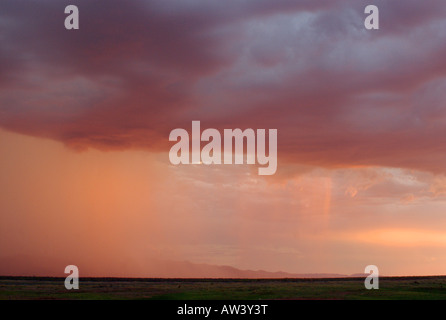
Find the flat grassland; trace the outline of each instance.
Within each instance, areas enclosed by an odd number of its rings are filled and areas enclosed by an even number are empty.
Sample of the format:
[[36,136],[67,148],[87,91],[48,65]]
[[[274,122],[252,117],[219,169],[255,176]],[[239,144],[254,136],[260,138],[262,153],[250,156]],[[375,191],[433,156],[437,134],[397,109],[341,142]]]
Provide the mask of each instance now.
[[165,300],[201,300],[205,299],[216,300],[222,299],[241,300],[276,299],[292,300],[297,299],[333,299],[337,300],[378,299],[392,300],[397,299],[430,299],[441,300],[446,299],[446,276],[434,276],[430,277],[381,277],[379,282],[380,290],[366,290],[364,286],[364,278],[314,279],[150,279],[116,278],[80,278],[80,290],[66,290],[64,284],[64,278],[20,277],[0,277],[0,300],[16,300],[29,299],[33,300],[50,299],[76,300],[80,299],[109,300],[140,299]]

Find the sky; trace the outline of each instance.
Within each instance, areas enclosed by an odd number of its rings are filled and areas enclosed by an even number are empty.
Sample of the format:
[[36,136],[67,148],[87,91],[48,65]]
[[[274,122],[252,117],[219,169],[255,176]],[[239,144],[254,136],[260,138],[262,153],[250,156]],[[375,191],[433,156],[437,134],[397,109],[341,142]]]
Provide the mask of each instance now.
[[[77,264],[81,275],[142,277],[161,276],[174,277],[181,273],[176,262],[230,266],[245,270],[280,271],[294,273],[362,273],[367,265],[376,265],[384,275],[446,275],[446,31],[446,2],[433,0],[373,1],[380,13],[380,30],[366,30],[364,9],[371,1],[321,0],[230,0],[226,1],[200,0],[96,0],[1,0],[0,9],[0,275],[62,275],[66,264]],[[201,128],[232,129],[278,129],[278,171],[272,176],[259,176],[254,165],[172,165],[169,161],[169,133],[177,127],[190,131],[192,121],[201,121]],[[65,30],[65,8],[70,3],[79,7],[80,30]]]

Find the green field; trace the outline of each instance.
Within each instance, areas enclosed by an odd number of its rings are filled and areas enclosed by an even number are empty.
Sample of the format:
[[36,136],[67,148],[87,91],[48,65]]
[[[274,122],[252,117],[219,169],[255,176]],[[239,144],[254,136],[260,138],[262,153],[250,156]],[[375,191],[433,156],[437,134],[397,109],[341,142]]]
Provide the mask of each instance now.
[[66,290],[64,286],[64,278],[6,277],[0,277],[0,300],[33,299],[144,299],[166,300],[173,299],[245,299],[251,300],[266,299],[400,299],[446,299],[446,276],[440,277],[381,277],[379,290],[365,290],[363,278],[325,279],[164,279],[134,279],[80,278],[80,290]]

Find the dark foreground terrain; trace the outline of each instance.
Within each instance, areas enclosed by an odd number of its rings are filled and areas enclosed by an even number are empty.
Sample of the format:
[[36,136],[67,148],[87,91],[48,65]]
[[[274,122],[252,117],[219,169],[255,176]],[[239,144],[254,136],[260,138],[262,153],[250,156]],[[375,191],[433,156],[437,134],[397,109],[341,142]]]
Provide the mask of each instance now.
[[379,282],[380,290],[366,290],[364,286],[364,278],[324,279],[261,279],[255,280],[249,279],[128,279],[106,278],[81,278],[79,290],[66,290],[64,286],[64,278],[14,277],[0,277],[0,300],[19,299],[257,299],[380,299],[446,299],[446,275],[437,277],[382,277]]

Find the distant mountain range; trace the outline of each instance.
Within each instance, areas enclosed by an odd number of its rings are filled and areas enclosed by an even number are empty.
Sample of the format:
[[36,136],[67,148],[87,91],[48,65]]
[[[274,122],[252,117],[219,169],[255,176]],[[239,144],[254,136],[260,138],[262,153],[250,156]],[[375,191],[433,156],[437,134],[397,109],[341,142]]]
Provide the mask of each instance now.
[[155,277],[166,278],[172,277],[177,278],[246,278],[248,279],[263,278],[277,279],[282,278],[336,278],[359,277],[364,277],[364,274],[356,274],[352,275],[329,273],[308,273],[304,274],[281,272],[282,271],[274,272],[259,270],[243,270],[228,266],[218,266],[214,265],[193,263],[186,261],[181,262],[175,261],[170,261],[165,263],[169,270],[169,272],[159,272]]
[[[307,273],[303,274],[282,272],[273,272],[261,270],[243,270],[233,267],[194,263],[186,261],[150,260],[147,267],[137,269],[130,262],[118,272],[107,269],[100,273],[89,271],[87,266],[79,265],[81,277],[107,277],[152,278],[244,278],[248,279],[265,278],[269,279],[292,278],[333,278],[364,277],[364,274],[356,274],[352,275],[329,273]],[[6,257],[0,258],[0,276],[48,276],[65,277],[64,270],[66,265],[74,263],[72,262],[48,259],[40,259],[41,263],[35,263],[40,260],[30,256],[16,256],[14,257]]]

